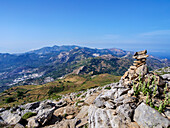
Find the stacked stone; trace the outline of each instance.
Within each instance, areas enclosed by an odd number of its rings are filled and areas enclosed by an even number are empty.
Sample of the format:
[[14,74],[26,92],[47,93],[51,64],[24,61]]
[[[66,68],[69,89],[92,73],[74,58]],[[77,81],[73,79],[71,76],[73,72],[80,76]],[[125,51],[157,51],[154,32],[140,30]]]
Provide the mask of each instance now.
[[134,81],[135,77],[136,79],[140,74],[141,76],[142,77],[148,73],[148,69],[146,63],[146,58],[150,55],[146,55],[147,51],[148,50],[143,50],[145,51],[140,51],[135,53],[133,57],[135,60],[132,67],[131,65],[127,72],[126,71],[122,78],[124,84],[127,85],[131,83],[133,79]]
[[150,55],[146,55],[147,51],[148,50],[143,50],[145,51],[136,52],[133,57],[135,59],[137,59],[137,61],[134,61],[133,65],[137,67],[141,67],[139,66],[146,64],[146,58]]

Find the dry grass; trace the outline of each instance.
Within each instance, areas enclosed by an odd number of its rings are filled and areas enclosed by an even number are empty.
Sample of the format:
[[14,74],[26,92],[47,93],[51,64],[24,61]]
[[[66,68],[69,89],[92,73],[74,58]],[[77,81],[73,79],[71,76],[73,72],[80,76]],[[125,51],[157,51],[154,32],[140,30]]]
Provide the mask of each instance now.
[[[55,95],[60,95],[68,93],[75,92],[82,90],[85,90],[89,88],[99,86],[103,86],[110,83],[117,82],[120,78],[120,76],[116,76],[108,74],[102,74],[98,75],[94,76],[96,77],[84,76],[74,75],[70,75],[65,78],[61,80],[59,80],[42,85],[26,85],[22,86],[14,87],[6,91],[12,93],[6,93],[6,95],[0,97],[0,107],[6,107],[13,106],[30,102],[38,101],[55,97]],[[64,90],[58,93],[56,93],[52,96],[48,95],[48,91],[49,91],[51,87],[56,87],[54,86],[59,87],[63,86],[64,88]],[[9,97],[14,97],[15,99],[15,101],[11,103],[5,103],[5,99]],[[17,91],[21,91],[24,92],[24,96],[22,97],[17,97]],[[11,92],[12,90],[16,90],[12,92]]]

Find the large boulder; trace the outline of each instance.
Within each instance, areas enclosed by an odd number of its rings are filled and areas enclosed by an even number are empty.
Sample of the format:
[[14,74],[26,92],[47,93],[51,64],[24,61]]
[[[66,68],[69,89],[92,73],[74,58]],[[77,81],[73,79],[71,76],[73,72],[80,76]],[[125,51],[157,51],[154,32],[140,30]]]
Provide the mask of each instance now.
[[148,72],[147,64],[141,66],[136,69],[136,74],[143,76],[147,74]]
[[22,125],[23,124],[17,123],[14,128],[24,128],[24,126]]
[[33,127],[39,127],[39,125],[46,125],[44,124],[49,123],[50,119],[51,120],[53,113],[55,109],[55,107],[54,107],[50,109],[45,109],[39,110],[37,115],[26,120],[28,120],[28,127],[32,128]]
[[89,104],[89,105],[93,103],[96,98],[99,94],[100,93],[93,93],[95,94],[90,95],[92,96],[86,97],[84,102],[87,104]]
[[8,110],[5,111],[1,113],[1,117],[5,123],[13,125],[18,123],[21,119],[21,116],[17,115],[19,114],[13,113],[12,113]]
[[24,105],[19,106],[24,109],[33,110],[39,107],[40,103],[41,102],[35,102],[31,103],[28,103]]
[[166,80],[170,81],[170,74],[165,74],[161,76],[163,77],[162,78]]
[[43,125],[51,119],[54,111],[55,110],[55,106],[54,108],[48,109],[39,110],[38,114],[37,114],[36,118],[41,125]]
[[121,128],[125,128],[129,127],[125,125],[124,122],[119,116],[115,115],[114,116],[115,112],[113,109],[109,109],[103,108],[105,109],[99,108],[95,107],[97,106],[92,106],[92,104],[88,110],[89,122],[89,128],[118,128],[123,127]]
[[121,117],[121,115],[125,117],[128,122],[132,122],[131,121],[133,114],[133,109],[128,105],[130,104],[124,104],[120,106],[117,108],[117,112]]
[[76,118],[80,119],[85,118],[88,114],[88,112],[89,106],[83,106],[79,113],[77,114]]
[[113,100],[115,98],[115,94],[117,90],[118,89],[112,89],[110,90],[109,90],[100,94],[101,95],[98,95],[94,101],[94,103],[97,107],[102,108],[102,107],[106,107],[110,108],[110,103],[113,107],[113,105],[110,101],[109,103],[108,100]]
[[38,128],[40,124],[39,124],[38,120],[34,117],[32,117],[28,119],[28,122],[27,127],[30,128]]
[[140,127],[147,128],[155,127],[156,128],[168,128],[170,125],[170,120],[169,120],[161,115],[158,111],[152,108],[144,103],[141,103],[135,110],[134,116],[134,120],[138,123]]
[[69,120],[63,120],[60,122],[56,122],[56,124],[54,125],[48,126],[45,128],[76,128],[76,124],[78,123],[77,119],[73,119]]
[[69,115],[73,115],[77,113],[78,111],[78,109],[76,107],[72,106],[65,106],[67,107],[62,107],[55,110],[53,114],[57,117],[60,116],[62,117],[63,116],[66,114]]

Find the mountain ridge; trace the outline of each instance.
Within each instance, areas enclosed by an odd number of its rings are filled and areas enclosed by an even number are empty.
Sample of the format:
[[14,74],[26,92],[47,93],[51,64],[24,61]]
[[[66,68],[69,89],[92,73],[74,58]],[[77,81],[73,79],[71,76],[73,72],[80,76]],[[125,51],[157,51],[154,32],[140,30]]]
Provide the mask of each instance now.
[[[2,67],[0,70],[0,83],[1,89],[12,85],[33,84],[43,84],[46,77],[52,77],[52,79],[56,79],[65,75],[73,72],[83,66],[85,67],[78,74],[87,74],[91,73],[92,75],[96,74],[109,73],[115,75],[122,75],[132,63],[133,59],[131,58],[133,53],[119,49],[111,48],[113,49],[99,49],[95,48],[95,49],[73,45],[74,46],[58,46],[48,47],[42,48],[38,50],[35,50],[30,53],[29,52],[22,54],[17,55],[15,54],[0,54],[0,67]],[[147,61],[149,66],[151,70],[163,67],[169,66],[170,64],[169,60],[160,60],[156,58],[150,57]],[[55,51],[57,47],[59,49]]]

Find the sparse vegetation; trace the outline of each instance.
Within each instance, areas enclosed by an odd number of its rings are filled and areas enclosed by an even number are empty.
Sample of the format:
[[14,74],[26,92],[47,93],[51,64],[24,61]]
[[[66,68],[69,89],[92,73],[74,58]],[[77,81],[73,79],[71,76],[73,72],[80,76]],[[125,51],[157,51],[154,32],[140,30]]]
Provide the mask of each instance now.
[[110,90],[112,88],[110,87],[105,87],[105,89]]
[[[23,103],[28,103],[36,101],[40,101],[46,99],[54,99],[59,100],[63,94],[81,91],[85,91],[90,88],[93,88],[106,85],[107,84],[113,83],[115,81],[119,81],[120,77],[121,76],[116,76],[108,74],[101,74],[94,77],[93,77],[90,75],[69,75],[63,79],[58,80],[42,85],[27,85],[15,87],[12,88],[13,90],[11,93],[10,90],[6,90],[7,93],[3,93],[4,95],[0,97],[0,107],[4,107],[13,106],[13,104],[18,105],[22,104]],[[11,103],[6,104],[6,99],[10,97],[13,97],[13,101],[9,102]],[[70,81],[69,83],[66,81]]]
[[158,85],[156,78],[157,77],[153,75],[152,80],[152,82],[149,77],[147,83],[144,81],[144,83],[139,75],[139,82],[137,83],[136,84],[133,80],[133,86],[134,94],[137,98],[142,92],[143,96],[146,96],[146,104],[147,104],[151,107],[156,109],[157,110],[161,113],[165,109],[168,104],[170,104],[168,96],[168,94],[166,94],[167,90],[167,84],[165,85],[163,93],[161,96],[161,97],[165,97],[160,101],[159,106],[154,106],[153,101],[151,101],[155,98],[159,98],[157,96],[158,87],[157,83]]
[[53,87],[50,87],[49,92],[48,90],[48,95],[50,95],[54,93],[62,92],[64,90],[64,86],[55,87],[57,86]]
[[84,101],[85,100],[81,100],[76,102],[76,105],[77,107],[79,103],[83,103]]
[[28,112],[24,114],[22,118],[23,119],[27,119],[31,117],[36,115],[36,113]]
[[12,97],[8,97],[5,101],[5,103],[9,103],[14,102],[14,98]]
[[24,94],[25,93],[21,91],[17,91],[17,97],[22,97]]

